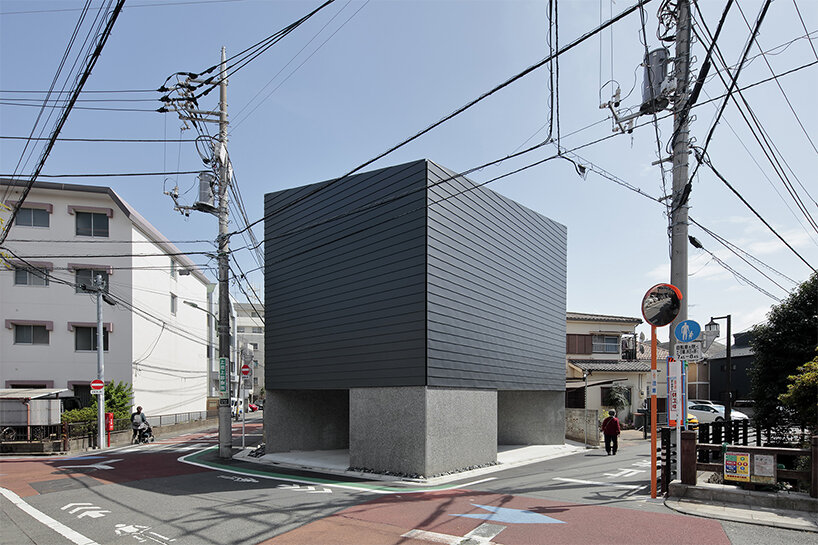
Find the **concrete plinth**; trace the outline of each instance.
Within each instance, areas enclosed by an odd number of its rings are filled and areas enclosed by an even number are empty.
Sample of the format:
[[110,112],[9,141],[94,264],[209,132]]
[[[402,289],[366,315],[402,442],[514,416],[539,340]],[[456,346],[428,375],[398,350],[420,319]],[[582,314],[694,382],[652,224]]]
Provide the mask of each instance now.
[[477,390],[419,387],[390,387],[386,388],[363,388],[350,390],[350,431],[349,436],[350,466],[382,472],[387,471],[409,475],[433,476],[445,472],[496,462],[497,456],[497,393],[492,390]]
[[563,444],[565,437],[565,398],[564,391],[546,391],[534,390],[516,391],[500,390],[497,398],[498,420],[498,442],[502,445],[546,445]]
[[271,390],[266,393],[266,400],[264,413],[266,452],[286,452],[296,450],[322,450],[345,449],[349,444],[349,390]]

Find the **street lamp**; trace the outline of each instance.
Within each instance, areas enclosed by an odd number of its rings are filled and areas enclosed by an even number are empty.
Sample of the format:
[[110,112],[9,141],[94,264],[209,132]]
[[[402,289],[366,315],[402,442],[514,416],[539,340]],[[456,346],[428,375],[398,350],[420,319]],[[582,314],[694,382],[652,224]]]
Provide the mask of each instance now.
[[[209,318],[207,326],[208,328],[208,352],[207,356],[208,360],[208,384],[210,381],[210,377],[209,373],[212,368],[210,365],[212,356],[214,351],[215,344],[212,339],[212,331],[210,319],[211,317],[214,321],[214,325],[218,323],[218,316],[215,314],[200,306],[197,303],[183,299],[183,303],[191,307],[199,310],[207,314]],[[216,336],[218,336],[218,328],[216,328]],[[208,393],[209,391],[210,385],[208,385]]]
[[183,303],[193,308],[195,308],[204,312],[214,319],[214,320],[218,321],[218,317],[213,313],[201,307],[196,303],[191,301],[183,300]]
[[705,331],[714,333],[716,338],[719,336],[719,324],[714,320],[726,319],[727,331],[726,354],[727,364],[727,397],[725,405],[725,421],[731,421],[732,391],[732,373],[731,350],[731,315],[719,317],[711,317],[711,321],[705,325]]

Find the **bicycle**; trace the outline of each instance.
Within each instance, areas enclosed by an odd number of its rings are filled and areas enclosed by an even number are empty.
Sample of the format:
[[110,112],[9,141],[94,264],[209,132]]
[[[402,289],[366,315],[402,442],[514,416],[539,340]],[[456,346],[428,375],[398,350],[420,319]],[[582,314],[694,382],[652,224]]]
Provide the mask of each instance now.
[[9,441],[9,442],[14,440],[16,436],[15,430],[11,427],[5,427],[0,434],[0,441]]

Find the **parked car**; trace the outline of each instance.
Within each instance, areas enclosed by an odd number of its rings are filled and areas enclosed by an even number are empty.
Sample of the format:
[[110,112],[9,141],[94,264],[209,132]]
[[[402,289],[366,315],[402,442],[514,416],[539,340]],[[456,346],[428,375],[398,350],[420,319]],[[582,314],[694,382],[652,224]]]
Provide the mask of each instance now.
[[715,402],[708,400],[692,399],[694,400],[688,400],[688,405],[713,405],[713,406],[717,405]]
[[247,408],[248,406],[248,412],[253,412],[257,411],[259,407],[256,404],[252,403],[248,403]]
[[754,400],[743,400],[739,399],[741,400],[737,400],[733,403],[733,407],[739,409],[750,417],[754,416]]
[[[724,420],[724,414],[725,410],[723,406],[717,405],[692,404],[688,406],[688,414],[692,414],[698,418],[699,422],[704,423],[720,422]],[[745,414],[736,410],[731,410],[731,418],[734,420],[744,420],[750,418]]]

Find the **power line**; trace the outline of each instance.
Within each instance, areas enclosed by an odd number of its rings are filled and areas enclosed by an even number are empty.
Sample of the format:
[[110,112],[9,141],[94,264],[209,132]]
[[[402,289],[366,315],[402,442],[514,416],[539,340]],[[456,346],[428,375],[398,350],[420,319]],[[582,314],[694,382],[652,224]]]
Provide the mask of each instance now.
[[0,234],[0,245],[4,242],[10,230],[14,220],[25,199],[29,193],[38,175],[43,168],[58,135],[66,121],[73,106],[99,57],[116,20],[124,4],[124,0],[118,0],[94,50],[73,92],[72,96],[55,128],[38,164],[28,182],[20,198],[15,205],[6,225]]
[[698,162],[706,164],[713,172],[757,217],[780,240],[803,262],[813,271],[817,270],[808,262],[762,217],[727,180],[721,173],[717,171],[710,161],[703,156],[696,150],[694,151]]
[[[190,174],[199,174],[203,169],[197,169],[199,170],[179,171],[153,172],[123,173],[89,173],[67,174],[39,174],[37,178],[84,178],[107,177],[129,177],[152,176],[164,176]],[[4,174],[0,174],[0,177],[13,178],[15,175]]]
[[[324,190],[406,145],[446,122],[466,111],[492,95],[547,64],[553,59],[571,50],[591,37],[612,25],[652,0],[641,0],[636,4],[628,8],[616,16],[571,42],[553,54],[549,55],[540,61],[532,65],[452,112],[438,121],[431,124],[411,137],[407,138],[371,159],[361,164],[345,174],[314,189],[301,197],[274,211],[270,215],[277,214],[320,191]],[[251,227],[264,220],[266,215],[247,227]]]
[[[116,143],[188,143],[195,142],[197,139],[134,139],[120,138],[116,139],[112,138],[57,138],[56,142],[93,142]],[[49,138],[12,136],[0,136],[0,140],[20,140],[43,141],[49,140]]]

